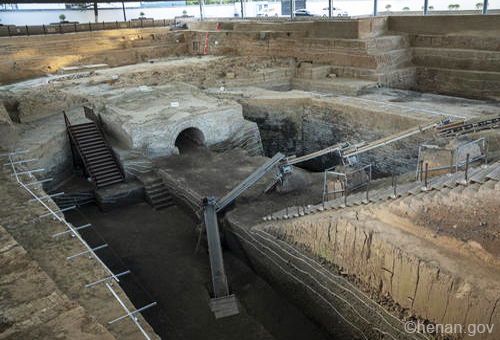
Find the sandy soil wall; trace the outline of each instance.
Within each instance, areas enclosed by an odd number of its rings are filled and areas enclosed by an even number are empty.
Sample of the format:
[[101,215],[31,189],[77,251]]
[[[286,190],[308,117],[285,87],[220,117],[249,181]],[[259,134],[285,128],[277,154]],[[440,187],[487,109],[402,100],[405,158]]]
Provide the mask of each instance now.
[[[461,324],[465,327],[470,324],[498,324],[500,316],[497,306],[498,302],[498,270],[490,267],[486,263],[475,262],[474,257],[464,253],[466,247],[443,243],[437,247],[428,242],[435,242],[435,236],[425,240],[406,232],[412,229],[412,222],[403,218],[393,219],[382,207],[350,209],[339,213],[325,213],[314,216],[309,216],[285,222],[277,222],[259,227],[263,231],[271,234],[332,264],[342,272],[359,280],[360,284],[383,300],[384,296],[391,298],[401,307],[417,316],[442,324]],[[492,333],[476,337],[483,339],[498,339],[500,330],[494,328]],[[393,220],[391,226],[386,222]],[[465,199],[458,194],[460,200]],[[407,216],[413,221],[413,216]]]

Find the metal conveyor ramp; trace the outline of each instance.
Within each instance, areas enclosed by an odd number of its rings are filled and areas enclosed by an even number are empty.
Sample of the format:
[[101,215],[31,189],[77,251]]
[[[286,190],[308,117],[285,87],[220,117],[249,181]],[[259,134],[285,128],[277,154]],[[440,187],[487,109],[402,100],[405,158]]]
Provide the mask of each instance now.
[[244,180],[228,193],[221,200],[217,201],[215,197],[210,197],[204,198],[203,202],[204,220],[207,236],[209,254],[214,298],[210,299],[210,306],[212,311],[217,319],[234,315],[239,314],[236,296],[230,293],[224,266],[223,256],[217,219],[217,213],[226,207],[267,173],[281,162],[285,156],[279,153],[258,168]]

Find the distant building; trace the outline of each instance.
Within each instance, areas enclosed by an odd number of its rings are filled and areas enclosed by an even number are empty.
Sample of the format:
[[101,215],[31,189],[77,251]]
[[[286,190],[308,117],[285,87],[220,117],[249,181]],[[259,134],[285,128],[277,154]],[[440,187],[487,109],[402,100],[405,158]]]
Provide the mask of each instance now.
[[[283,15],[287,15],[289,16],[291,11],[290,10],[290,0],[281,0],[281,14]],[[295,8],[296,10],[301,9],[305,9],[306,7],[306,0],[296,0],[295,3]]]
[[165,7],[180,6],[184,6],[186,5],[186,1],[160,1],[158,2],[141,2],[140,7],[145,7],[143,8],[150,7]]

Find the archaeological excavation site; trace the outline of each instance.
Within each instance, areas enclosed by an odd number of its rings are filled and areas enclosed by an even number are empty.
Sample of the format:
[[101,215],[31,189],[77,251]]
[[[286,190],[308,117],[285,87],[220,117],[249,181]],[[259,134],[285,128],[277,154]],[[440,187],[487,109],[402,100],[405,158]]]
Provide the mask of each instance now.
[[21,26],[0,25],[0,286],[0,339],[29,339],[322,340],[371,340],[500,339],[500,14],[458,14],[452,15],[397,15],[319,18],[277,17],[191,18],[130,22]]

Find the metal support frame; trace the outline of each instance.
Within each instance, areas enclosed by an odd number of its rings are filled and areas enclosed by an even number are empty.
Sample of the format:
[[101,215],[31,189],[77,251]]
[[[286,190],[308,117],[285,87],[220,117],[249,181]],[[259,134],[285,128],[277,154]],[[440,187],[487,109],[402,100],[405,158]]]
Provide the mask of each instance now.
[[126,312],[126,316],[130,318],[135,324],[140,331],[147,340],[151,340],[151,339],[140,324],[137,318],[129,310],[114,290],[109,283],[105,283],[105,284],[108,289]]
[[244,19],[245,17],[245,13],[244,0],[240,0],[241,8],[241,18]]
[[209,197],[204,200],[204,219],[207,236],[210,261],[210,265],[212,277],[213,293],[216,298],[230,295],[229,294],[229,290],[227,282],[227,278],[225,272],[219,231],[216,212],[216,201],[215,197]]
[[455,156],[456,172],[461,167],[465,165],[465,161],[461,162],[459,160],[460,151],[469,145],[474,144],[482,144],[482,151],[485,151],[480,156],[474,157],[468,161],[471,162],[471,163],[478,160],[482,159],[486,159],[487,156],[485,152],[486,148],[486,141],[485,137],[481,137],[477,139],[460,145],[455,149]]
[[465,168],[464,175],[464,180],[466,184],[468,182],[468,178],[469,164],[470,155],[471,154],[467,153],[466,158]]
[[[21,164],[25,163],[38,161],[37,157],[32,159],[22,160],[13,162],[13,164]],[[9,166],[10,168],[11,164],[12,163],[4,163],[4,166]]]
[[[67,234],[69,234],[73,231],[69,230],[66,230],[66,231],[54,234],[51,236],[54,238]],[[74,228],[75,231],[87,228],[93,225],[89,223],[90,224],[87,224],[77,227]]]
[[205,20],[204,5],[204,0],[199,0],[200,14],[200,19],[201,21]]
[[428,187],[428,173],[429,171],[428,164],[426,161],[425,165],[424,180],[424,186],[426,190]]
[[424,0],[423,13],[424,16],[428,14],[428,0]]
[[[112,280],[113,280],[113,277],[111,276],[104,278],[91,283],[85,285],[86,288],[88,288],[96,285],[102,283]],[[130,270],[128,270],[117,274],[115,274],[115,277],[120,277],[131,273]]]
[[[426,169],[429,172],[438,171],[447,169],[451,172],[457,172],[466,165],[466,161],[459,161],[459,155],[461,150],[467,146],[473,144],[481,144],[481,154],[469,160],[469,164],[470,163],[480,160],[484,160],[486,162],[487,158],[487,154],[486,150],[487,146],[487,142],[485,137],[481,137],[477,139],[457,146],[455,149],[450,150],[450,165],[431,168]],[[416,179],[422,181],[424,172],[424,161],[421,155],[423,148],[433,149],[448,150],[445,148],[434,145],[429,145],[423,144],[419,146],[417,167],[416,172]]]
[[50,216],[53,216],[53,214],[57,214],[74,209],[76,208],[76,205],[75,205],[65,208],[53,211],[53,213],[51,210],[51,212],[40,215],[38,218],[42,218]]
[[[87,250],[79,254],[67,257],[68,260],[85,254],[90,254],[103,268],[110,276],[86,285],[86,287],[90,287],[100,283],[113,280],[119,282],[119,277],[131,272],[129,271],[123,272],[115,275],[104,262],[96,255],[95,251],[103,248],[107,246],[107,243],[98,247],[91,248],[78,232],[78,230],[85,228],[90,227],[90,224],[83,225],[79,227],[74,227],[62,217],[57,214],[63,210],[55,211],[46,203],[42,200],[51,195],[39,197],[32,188],[31,190],[28,186],[45,183],[52,180],[52,178],[28,183],[24,183],[20,176],[26,175],[31,177],[35,177],[31,173],[27,172],[18,172],[16,166],[18,164],[22,164],[33,160],[14,160],[13,157],[20,154],[27,153],[27,151],[16,151],[0,155],[0,157],[8,157],[10,166],[13,172],[15,178],[18,184],[33,197],[34,200],[38,202],[57,220],[67,227],[67,231],[52,235],[53,238],[69,233],[78,239]],[[156,301],[135,311],[130,312],[123,302],[118,296],[109,283],[105,283],[107,287],[127,313],[126,316],[130,317],[146,339],[151,340],[151,339],[140,324],[135,316],[139,312],[156,305]],[[110,322],[111,323],[124,319],[121,317]]]
[[373,16],[376,17],[378,14],[378,0],[374,0],[373,12]]
[[216,203],[216,212],[218,213],[235,200],[239,196],[261,178],[269,171],[284,159],[286,157],[281,153],[276,153],[272,158],[262,165],[244,180],[219,200]]
[[[95,253],[95,251],[108,247],[108,244],[104,244],[87,250],[77,254],[70,256],[69,256],[65,259],[70,260],[80,256],[90,253]],[[115,277],[117,276],[115,275],[114,275]]]
[[18,175],[29,174],[40,172],[44,172],[46,170],[42,168],[38,168],[40,169],[27,170],[20,172],[18,172]]
[[[40,200],[56,197],[62,196],[66,193],[62,192],[58,192],[60,193],[51,194],[39,197]],[[33,202],[37,200],[33,198],[29,200],[29,202]]]
[[290,20],[293,21],[295,17],[295,0],[289,0],[290,2]]
[[153,302],[138,309],[132,312],[130,312],[120,317],[108,322],[108,324],[112,324],[119,321],[124,319],[125,318],[133,316],[138,313],[157,305],[157,302]]
[[45,179],[36,181],[25,184],[23,182],[23,186],[28,186],[41,184],[53,181],[53,178],[47,178]]
[[[332,171],[331,168],[324,171],[323,199],[323,204],[327,199],[328,195],[340,193],[343,193],[344,199],[345,204],[347,204],[347,197],[351,191],[361,188],[365,186],[367,191],[367,201],[368,199],[368,193],[369,187],[372,177],[372,164],[368,164],[356,169],[346,173]],[[366,182],[349,188],[348,180],[348,176],[358,172],[364,172],[368,175],[368,179]],[[332,175],[343,179],[344,187],[342,190],[328,191],[328,175]]]
[[483,4],[482,13],[484,15],[488,14],[488,0],[483,0]]
[[333,8],[332,4],[333,0],[328,0],[328,7],[329,11],[328,16],[331,20],[332,17],[332,6]]
[[393,172],[392,174],[392,181],[393,193],[393,197],[395,200],[398,196],[397,195],[397,174],[396,176]]

